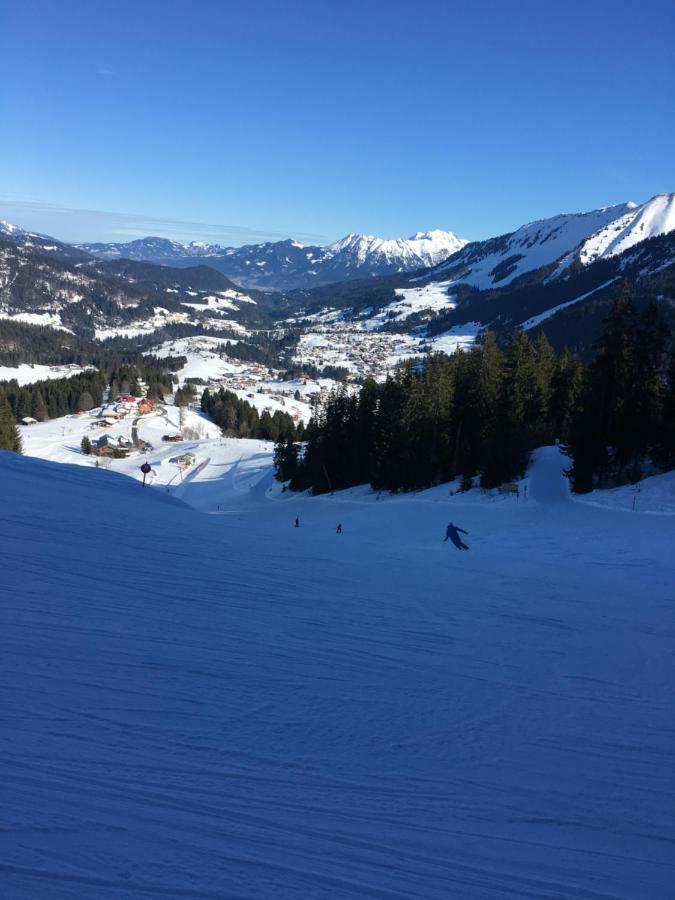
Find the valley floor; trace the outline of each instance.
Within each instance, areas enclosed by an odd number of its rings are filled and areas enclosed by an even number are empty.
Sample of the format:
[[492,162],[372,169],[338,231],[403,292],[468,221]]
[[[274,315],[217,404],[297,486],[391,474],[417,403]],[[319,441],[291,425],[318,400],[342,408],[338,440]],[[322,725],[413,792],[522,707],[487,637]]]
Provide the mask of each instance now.
[[[273,484],[268,447],[214,441],[201,472],[170,493],[112,472],[0,454],[0,765],[0,878],[3,900],[128,900],[132,898],[251,898],[419,900],[526,898],[569,900],[667,900],[675,882],[675,731],[671,698],[675,672],[675,518],[572,502],[561,473],[564,461],[554,447],[540,450],[529,477],[527,502],[472,493],[460,498],[441,488],[416,496],[378,499],[364,489],[324,498],[293,497]],[[441,541],[450,518],[468,531],[469,553]]]

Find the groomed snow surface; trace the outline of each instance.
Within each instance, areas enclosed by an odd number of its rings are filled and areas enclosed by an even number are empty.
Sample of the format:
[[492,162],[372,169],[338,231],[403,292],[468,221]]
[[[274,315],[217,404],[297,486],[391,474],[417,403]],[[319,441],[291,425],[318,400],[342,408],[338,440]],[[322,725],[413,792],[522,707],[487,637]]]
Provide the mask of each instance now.
[[[450,497],[447,485],[414,496],[380,497],[362,488],[325,498],[297,497],[273,484],[268,450],[232,440],[178,491],[145,487],[119,474],[0,454],[0,683],[2,687],[2,821],[0,871],[2,900],[128,900],[132,898],[445,900],[523,898],[567,900],[672,899],[675,880],[675,735],[672,719],[675,518],[600,508],[570,501],[556,448],[541,450],[528,478],[527,500],[475,492]],[[441,541],[449,519],[467,530],[468,553]]]

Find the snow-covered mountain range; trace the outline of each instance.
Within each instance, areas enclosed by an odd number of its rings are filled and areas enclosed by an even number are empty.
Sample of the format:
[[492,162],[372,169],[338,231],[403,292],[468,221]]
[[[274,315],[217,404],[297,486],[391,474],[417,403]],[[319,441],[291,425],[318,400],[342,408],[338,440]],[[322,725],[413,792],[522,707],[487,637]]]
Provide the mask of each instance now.
[[278,290],[288,290],[301,287],[306,288],[341,281],[415,270],[436,265],[461,249],[468,242],[447,231],[434,230],[418,233],[407,239],[386,239],[353,233],[327,246],[307,246],[292,240],[247,245],[236,248],[198,242],[184,244],[158,237],[150,237],[126,243],[91,243],[78,245],[81,250],[103,259],[134,259],[181,267],[186,265],[205,264],[212,266],[244,286]]
[[[440,350],[439,339],[446,333],[472,340],[483,327],[507,334],[515,327],[544,328],[554,343],[564,343],[583,354],[590,347],[610,301],[626,278],[645,296],[657,298],[668,317],[675,316],[675,194],[660,194],[640,205],[629,202],[584,213],[564,214],[526,224],[511,233],[469,244],[447,232],[426,232],[401,241],[351,234],[327,247],[306,247],[293,240],[223,249],[220,256],[201,256],[215,247],[150,238],[125,245],[82,245],[80,249],[6,223],[0,224],[0,316],[71,329],[81,335],[149,333],[163,327],[267,328],[284,321],[294,333],[322,322],[321,348],[332,346],[339,330],[351,327],[369,333],[368,347],[386,340],[374,336],[399,334],[417,341],[428,338]],[[193,253],[160,264],[120,257],[124,246],[130,256]],[[304,287],[271,293],[269,286],[299,284]],[[264,292],[240,285],[263,282]],[[237,272],[231,282],[222,270]],[[312,362],[320,367],[322,350]],[[380,358],[369,351],[372,365]],[[96,257],[88,251],[95,249],[105,258]]]

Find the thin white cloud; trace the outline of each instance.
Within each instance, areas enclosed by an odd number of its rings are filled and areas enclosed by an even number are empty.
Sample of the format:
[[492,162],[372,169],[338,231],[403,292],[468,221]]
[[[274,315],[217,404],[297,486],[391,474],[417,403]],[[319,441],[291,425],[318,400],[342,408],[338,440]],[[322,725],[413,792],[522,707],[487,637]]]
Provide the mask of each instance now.
[[0,217],[21,226],[72,242],[126,240],[149,236],[170,237],[181,241],[200,240],[216,243],[237,245],[247,243],[281,240],[291,237],[306,243],[324,243],[327,239],[325,235],[293,231],[283,232],[229,223],[218,223],[176,219],[143,214],[70,207],[30,198],[20,199],[8,193],[0,193]]

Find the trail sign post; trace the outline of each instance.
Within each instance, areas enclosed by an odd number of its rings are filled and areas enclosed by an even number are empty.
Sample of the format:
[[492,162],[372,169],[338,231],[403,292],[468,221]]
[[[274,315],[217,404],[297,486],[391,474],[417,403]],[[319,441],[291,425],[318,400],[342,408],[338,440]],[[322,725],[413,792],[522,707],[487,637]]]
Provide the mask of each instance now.
[[151,470],[151,467],[147,461],[139,468],[143,474],[143,479],[142,486],[144,487],[145,485],[147,474],[149,474]]

